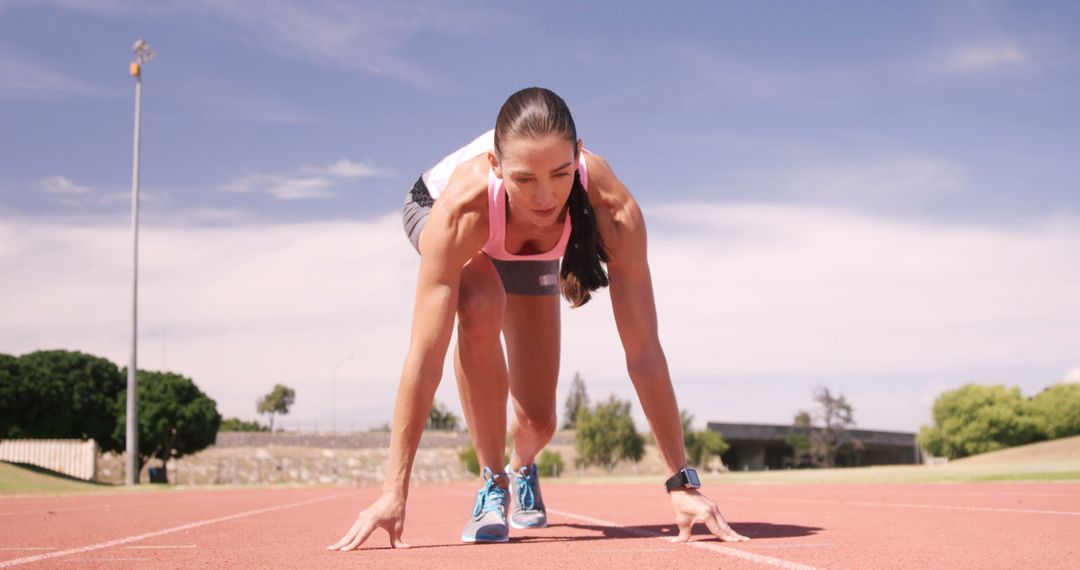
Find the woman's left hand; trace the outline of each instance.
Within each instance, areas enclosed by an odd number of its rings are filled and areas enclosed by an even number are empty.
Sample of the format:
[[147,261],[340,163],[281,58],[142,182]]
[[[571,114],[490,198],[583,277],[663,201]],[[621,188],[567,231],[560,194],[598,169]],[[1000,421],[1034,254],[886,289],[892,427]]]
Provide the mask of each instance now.
[[689,540],[694,523],[702,522],[707,526],[710,532],[724,542],[733,542],[750,541],[748,537],[738,534],[727,524],[715,503],[695,489],[677,489],[669,492],[671,499],[676,521],[679,531],[677,541],[684,542]]

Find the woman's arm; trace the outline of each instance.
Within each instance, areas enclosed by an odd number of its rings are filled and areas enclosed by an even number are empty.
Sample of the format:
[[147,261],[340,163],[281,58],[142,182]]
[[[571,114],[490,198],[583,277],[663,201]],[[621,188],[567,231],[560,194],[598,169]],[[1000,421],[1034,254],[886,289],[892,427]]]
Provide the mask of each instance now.
[[590,174],[590,201],[594,207],[601,236],[609,253],[610,294],[615,321],[624,349],[628,371],[670,475],[686,466],[684,442],[679,412],[666,361],[658,335],[657,318],[651,278],[647,258],[647,243],[644,217],[639,206],[602,157],[591,154],[587,156]]
[[488,236],[486,209],[486,172],[481,173],[463,164],[451,179],[447,189],[432,208],[420,242],[421,257],[409,349],[404,363],[393,415],[389,457],[382,495],[375,503],[363,511],[343,538],[329,549],[352,550],[361,545],[376,528],[384,528],[389,533],[392,547],[408,546],[400,542],[412,465],[440,379],[455,317],[461,271],[466,262],[482,247]]
[[[647,238],[644,218],[639,206],[606,162],[598,156],[589,155],[590,182],[595,190],[590,190],[590,201],[597,214],[598,227],[609,253],[609,287],[615,321],[625,352],[628,371],[670,476],[686,466],[684,440],[678,407],[664,353],[658,335],[657,315],[647,256]],[[714,503],[696,490],[677,490],[670,493],[680,533],[679,540],[688,540],[694,522],[704,522],[713,534],[726,541],[749,540],[730,529]]]
[[[409,350],[406,357],[397,395],[392,423],[390,451],[383,491],[406,498],[412,465],[441,376],[454,322],[462,267],[482,246],[487,237],[486,224],[473,212],[462,214],[449,205],[453,198],[446,202],[438,201],[432,209],[420,243],[421,258]],[[449,206],[440,209],[440,203]]]

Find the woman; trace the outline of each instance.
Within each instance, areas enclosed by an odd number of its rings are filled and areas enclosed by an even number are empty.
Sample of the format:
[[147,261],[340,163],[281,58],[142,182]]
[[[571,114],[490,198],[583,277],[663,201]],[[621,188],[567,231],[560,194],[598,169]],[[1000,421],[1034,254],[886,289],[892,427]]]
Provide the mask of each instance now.
[[[394,410],[389,461],[382,496],[360,514],[345,536],[331,550],[355,550],[378,527],[388,531],[393,548],[406,546],[401,540],[411,467],[440,377],[456,314],[458,325],[455,367],[462,406],[483,473],[483,483],[461,538],[467,542],[506,542],[509,528],[546,527],[546,514],[533,460],[556,430],[556,389],[560,349],[560,292],[576,308],[588,301],[592,291],[610,284],[613,312],[626,355],[629,373],[671,476],[667,486],[682,540],[688,540],[693,523],[702,522],[723,541],[749,540],[730,529],[711,500],[698,492],[696,474],[686,466],[679,412],[659,339],[646,250],[645,224],[637,203],[602,158],[583,149],[567,105],[557,94],[538,87],[514,93],[501,108],[495,129],[451,155],[420,177],[407,197],[404,209],[406,231],[421,257],[411,338]],[[513,398],[514,412],[509,429],[514,443],[510,465],[503,467],[508,392]],[[506,337],[506,359],[500,343],[500,332]]]

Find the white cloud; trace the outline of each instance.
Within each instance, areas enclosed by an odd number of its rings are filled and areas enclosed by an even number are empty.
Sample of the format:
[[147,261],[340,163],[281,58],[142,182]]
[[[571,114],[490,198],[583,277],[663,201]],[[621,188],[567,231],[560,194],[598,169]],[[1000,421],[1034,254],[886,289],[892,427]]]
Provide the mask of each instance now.
[[33,57],[11,52],[0,46],[0,99],[47,99],[70,95],[101,96],[105,94],[104,90],[84,82],[70,75],[54,69]]
[[296,106],[287,101],[276,99],[233,81],[217,78],[212,81],[205,81],[200,79],[188,81],[182,88],[187,91],[183,94],[182,100],[208,110],[216,116],[228,120],[237,120],[264,123],[289,124],[300,124],[312,121],[314,116],[310,111]]
[[[121,189],[113,187],[97,188],[79,185],[72,179],[62,175],[54,175],[38,181],[38,189],[48,195],[52,200],[70,208],[81,209],[130,203],[132,194],[130,189]],[[160,203],[169,201],[168,191],[163,189],[155,190],[140,188],[140,203]]]
[[1080,367],[1076,367],[1066,373],[1064,380],[1064,382],[1069,383],[1080,383]]
[[305,166],[291,172],[279,173],[258,173],[245,175],[224,185],[222,189],[229,192],[245,193],[252,192],[264,192],[279,200],[324,199],[333,198],[338,195],[332,189],[344,180],[383,176],[389,172],[368,163],[361,163],[342,159],[325,167]]
[[178,13],[187,13],[202,19],[215,19],[226,24],[234,38],[291,60],[307,61],[325,68],[340,69],[400,80],[434,93],[445,93],[459,88],[454,77],[407,54],[412,40],[428,34],[466,34],[477,28],[490,28],[506,20],[495,6],[450,5],[432,1],[408,2],[341,2],[334,0],[234,0],[227,2],[216,0],[138,2],[127,0],[52,0],[57,7],[111,17],[135,14],[173,17]]
[[893,159],[855,164],[845,164],[817,166],[792,172],[785,184],[792,197],[834,200],[840,203],[879,206],[887,206],[920,204],[943,195],[961,192],[967,187],[967,176],[965,167],[948,161],[931,157],[902,157]]
[[1025,64],[1028,60],[1028,55],[1012,40],[960,47],[947,55],[945,63],[947,70],[963,72],[980,72]]
[[190,218],[192,222],[233,223],[247,222],[252,220],[252,213],[243,210],[222,208],[206,207],[193,209],[190,213]]
[[298,178],[279,181],[271,185],[267,189],[268,193],[279,200],[318,199],[335,197],[336,193],[330,191],[329,187],[334,184],[331,180],[323,178]]
[[[1080,246],[1080,220],[1046,219],[1016,229],[902,222],[828,208],[750,204],[684,204],[646,209],[650,227],[650,253],[662,338],[681,404],[702,420],[789,421],[793,412],[809,403],[810,388],[823,383],[841,391],[856,404],[858,421],[865,427],[912,430],[929,417],[929,401],[942,390],[971,380],[1020,384],[1027,394],[1037,392],[1075,364],[1080,310],[1080,267],[1073,261]],[[254,416],[254,399],[277,382],[296,387],[299,399],[290,420],[329,422],[331,368],[344,354],[357,355],[341,365],[337,378],[338,425],[370,426],[388,419],[409,336],[417,258],[402,234],[398,215],[366,223],[247,224],[229,227],[145,228],[141,245],[141,363],[148,368],[167,367],[192,376],[227,415]],[[120,362],[127,361],[129,289],[128,227],[34,221],[0,220],[0,266],[18,268],[0,280],[0,348],[15,354],[42,348],[79,348]],[[633,394],[605,292],[582,310],[563,310],[563,377],[581,371],[594,398]],[[439,389],[439,399],[460,410],[450,372]]]
[[83,195],[91,193],[93,190],[89,187],[76,185],[71,179],[64,176],[57,175],[46,178],[39,181],[39,188],[48,194],[61,195]]
[[461,6],[450,7],[436,2],[407,3],[380,3],[298,2],[287,0],[278,0],[267,2],[227,2],[209,1],[200,3],[200,11],[214,16],[234,26],[244,34],[248,40],[289,59],[306,60],[321,66],[355,71],[402,80],[434,92],[443,92],[454,87],[454,80],[441,71],[403,54],[409,42],[415,37],[436,32],[460,34],[492,19],[490,9],[476,10]]
[[384,171],[370,164],[354,162],[346,159],[342,159],[332,164],[325,168],[325,173],[344,178],[360,178],[386,175]]

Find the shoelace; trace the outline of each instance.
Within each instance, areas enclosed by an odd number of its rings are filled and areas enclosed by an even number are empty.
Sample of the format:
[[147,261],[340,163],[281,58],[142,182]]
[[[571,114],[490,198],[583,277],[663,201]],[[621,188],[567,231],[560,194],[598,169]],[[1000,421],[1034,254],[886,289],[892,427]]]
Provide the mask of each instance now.
[[485,468],[483,474],[485,485],[477,493],[476,500],[474,504],[473,516],[477,516],[484,512],[488,512],[497,510],[503,507],[506,497],[506,490],[495,482],[491,472],[490,468]]
[[524,510],[532,510],[535,506],[535,496],[534,485],[536,480],[535,473],[532,469],[523,467],[525,474],[516,473],[516,490],[518,502]]

